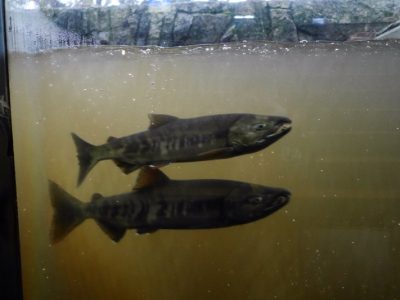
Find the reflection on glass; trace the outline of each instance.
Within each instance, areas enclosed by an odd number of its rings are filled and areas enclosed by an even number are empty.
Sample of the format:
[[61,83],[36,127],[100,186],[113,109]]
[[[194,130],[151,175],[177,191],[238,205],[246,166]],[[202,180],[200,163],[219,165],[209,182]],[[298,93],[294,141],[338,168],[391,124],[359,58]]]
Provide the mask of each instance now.
[[183,181],[171,180],[160,170],[147,167],[144,167],[139,174],[137,182],[133,192],[113,196],[105,197],[99,194],[94,194],[90,203],[81,202],[66,192],[54,182],[50,182],[50,191],[54,214],[51,236],[51,241],[55,243],[62,239],[73,229],[87,218],[93,218],[97,223],[111,239],[117,242],[124,236],[126,229],[134,228],[140,234],[153,232],[159,229],[199,229],[225,227],[252,222],[271,214],[288,203],[290,196],[290,192],[284,189],[267,187],[259,185],[233,181],[221,180],[187,180]]

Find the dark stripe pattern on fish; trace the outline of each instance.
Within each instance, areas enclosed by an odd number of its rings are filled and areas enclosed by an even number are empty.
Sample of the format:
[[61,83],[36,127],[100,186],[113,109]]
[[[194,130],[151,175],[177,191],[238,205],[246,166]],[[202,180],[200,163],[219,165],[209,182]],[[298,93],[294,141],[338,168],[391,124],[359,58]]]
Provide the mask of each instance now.
[[270,145],[288,133],[291,129],[291,120],[285,117],[275,116],[267,116],[251,114],[225,114],[183,119],[167,115],[149,114],[151,123],[148,130],[121,138],[110,137],[105,144],[96,146],[88,143],[72,132],[72,136],[77,149],[80,168],[78,180],[78,185],[80,185],[91,169],[101,160],[112,159],[124,173],[128,174],[146,165],[151,165],[159,167],[174,162],[189,162],[228,158],[261,150]]
[[91,201],[87,203],[81,202],[65,191],[55,183],[50,181],[50,195],[54,213],[51,234],[51,242],[55,243],[61,240],[77,226],[86,219],[92,218],[114,242],[118,242],[124,235],[127,229],[135,229],[140,234],[153,232],[159,229],[201,229],[225,227],[252,222],[263,218],[278,210],[289,202],[290,192],[284,189],[269,187],[237,181],[219,180],[171,180],[159,169],[147,167],[143,167],[139,174],[134,191],[123,194],[105,197],[99,194],[94,194]]

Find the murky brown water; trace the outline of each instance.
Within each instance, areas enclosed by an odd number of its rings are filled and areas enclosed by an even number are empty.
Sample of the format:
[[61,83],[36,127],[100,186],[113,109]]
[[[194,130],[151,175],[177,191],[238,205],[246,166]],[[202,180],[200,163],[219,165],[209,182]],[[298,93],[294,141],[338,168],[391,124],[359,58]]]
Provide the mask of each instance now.
[[[11,87],[24,291],[25,299],[130,299],[156,300],[217,299],[400,299],[400,293],[400,54],[400,44],[360,43],[356,44],[307,44],[294,47],[262,44],[194,47],[190,49],[151,50],[130,48],[106,48],[67,50],[38,55],[15,55],[11,57]],[[92,220],[87,220],[58,245],[50,246],[48,236],[52,213],[48,192],[47,179],[53,180],[79,199],[87,202],[95,191],[109,196],[131,190],[137,174],[125,175],[110,161],[99,162],[80,188],[76,187],[78,167],[71,131],[94,144],[103,143],[108,136],[121,136],[147,129],[149,112],[164,113],[185,117],[233,112],[286,115],[294,121],[292,133],[268,148],[255,154],[224,160],[170,165],[162,169],[173,179],[215,178],[236,180],[287,188],[292,192],[291,203],[273,215],[254,223],[225,229],[187,231],[161,230],[149,235],[137,236],[132,230],[117,244],[113,243]]]

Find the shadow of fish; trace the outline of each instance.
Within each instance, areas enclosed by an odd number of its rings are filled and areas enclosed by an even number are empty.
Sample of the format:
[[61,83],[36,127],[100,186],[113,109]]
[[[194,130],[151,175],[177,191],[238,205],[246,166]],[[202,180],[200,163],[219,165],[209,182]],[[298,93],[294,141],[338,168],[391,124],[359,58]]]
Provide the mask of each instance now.
[[90,170],[95,166],[98,161],[111,159],[127,174],[145,165],[162,166],[172,162],[188,162],[226,158],[232,157],[261,150],[279,139],[291,130],[291,120],[285,117],[256,115],[250,114],[233,114],[217,115],[186,119],[181,119],[173,116],[150,114],[149,116],[151,123],[149,130],[121,138],[110,137],[105,144],[97,146],[91,145],[72,133],[77,149],[80,168],[78,180],[78,185],[80,185]]
[[181,181],[171,180],[157,168],[144,167],[139,174],[134,191],[127,193],[108,197],[104,197],[99,194],[94,194],[91,201],[87,203],[82,202],[66,192],[55,183],[50,181],[50,193],[54,214],[52,228],[50,236],[52,244],[60,241],[77,226],[86,219],[93,218],[102,229],[113,241],[118,242],[124,235],[127,229],[135,229],[140,234],[153,232],[159,229],[200,229],[226,227],[252,222],[265,217],[287,204],[290,198],[290,192],[284,189],[267,187],[259,185],[227,180],[187,180]]

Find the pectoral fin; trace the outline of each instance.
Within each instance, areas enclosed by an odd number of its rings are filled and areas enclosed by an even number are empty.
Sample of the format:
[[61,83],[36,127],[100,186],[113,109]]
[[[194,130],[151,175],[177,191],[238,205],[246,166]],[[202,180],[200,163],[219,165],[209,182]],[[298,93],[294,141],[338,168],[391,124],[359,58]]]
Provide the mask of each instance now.
[[233,152],[233,148],[231,147],[226,147],[224,148],[215,149],[208,151],[204,152],[199,154],[198,157],[203,160],[215,159],[220,158],[228,157],[229,155],[229,154]]
[[126,231],[126,228],[118,227],[114,225],[104,221],[96,220],[97,223],[100,227],[114,242],[118,242],[124,235]]
[[113,159],[114,163],[124,172],[122,173],[128,174],[140,168],[141,167],[140,165],[132,164],[127,163],[119,160],[117,159]]
[[136,232],[140,235],[145,234],[149,234],[154,232],[158,230],[158,228],[144,227],[142,228],[137,228]]
[[156,169],[164,167],[170,164],[170,162],[157,162],[156,163],[152,163],[152,164],[148,166],[152,168],[158,168]]

